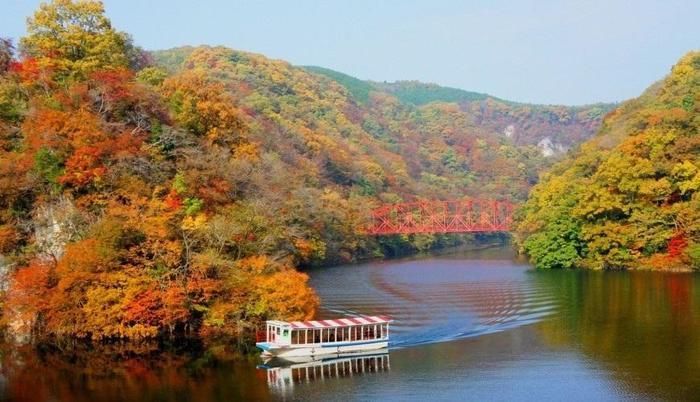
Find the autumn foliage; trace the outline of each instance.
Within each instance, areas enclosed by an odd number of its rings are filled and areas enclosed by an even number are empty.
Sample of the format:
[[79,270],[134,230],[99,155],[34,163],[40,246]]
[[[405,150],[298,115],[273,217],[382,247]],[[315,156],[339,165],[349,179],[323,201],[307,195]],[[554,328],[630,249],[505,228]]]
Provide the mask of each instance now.
[[144,59],[125,34],[113,30],[100,2],[57,0],[43,5],[29,21],[29,35],[21,40],[22,58],[4,60],[0,80],[0,117],[3,141],[0,159],[0,250],[15,263],[4,300],[3,320],[12,335],[19,338],[145,339],[162,336],[239,335],[265,318],[300,319],[312,317],[318,302],[304,275],[294,270],[294,253],[275,254],[281,233],[264,233],[270,229],[257,209],[247,200],[227,168],[238,156],[252,164],[258,157],[256,145],[246,139],[247,126],[224,85],[200,72],[173,76],[165,82],[145,81],[134,71]]
[[[220,47],[181,48],[147,54],[132,43],[128,35],[113,28],[100,1],[55,0],[42,4],[28,23],[28,35],[20,40],[18,53],[10,41],[0,40],[0,252],[10,277],[1,319],[12,335],[54,339],[71,338],[103,340],[185,336],[239,335],[267,319],[302,319],[314,317],[319,301],[299,268],[351,262],[408,250],[425,250],[462,241],[455,235],[422,235],[372,239],[361,232],[371,208],[381,203],[476,196],[522,201],[542,168],[550,163],[530,140],[520,141],[474,119],[480,115],[497,113],[498,103],[477,111],[448,100],[414,106],[377,87],[358,99],[338,82],[282,61]],[[552,123],[567,121],[569,108],[547,108]],[[534,114],[524,113],[517,116],[523,127]],[[584,121],[591,127],[601,120],[594,115]]]
[[700,268],[700,144],[698,115],[700,111],[700,53],[695,51],[687,54],[673,67],[670,74],[639,97],[623,104],[607,117],[599,134],[582,145],[581,149],[554,167],[533,190],[521,213],[517,231],[520,245],[532,258],[534,263],[542,268],[581,267],[600,269],[644,268],[649,269]]

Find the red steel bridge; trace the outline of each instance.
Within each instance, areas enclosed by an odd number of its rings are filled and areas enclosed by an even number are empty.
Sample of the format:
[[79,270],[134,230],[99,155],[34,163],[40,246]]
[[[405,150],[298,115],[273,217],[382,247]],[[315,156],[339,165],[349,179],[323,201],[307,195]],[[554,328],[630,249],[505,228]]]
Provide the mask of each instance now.
[[477,199],[465,199],[463,200],[433,201],[422,201],[385,205],[373,210],[371,214],[371,221],[364,232],[374,235],[432,233],[457,233],[502,232],[510,231],[513,219],[514,204],[504,201]]

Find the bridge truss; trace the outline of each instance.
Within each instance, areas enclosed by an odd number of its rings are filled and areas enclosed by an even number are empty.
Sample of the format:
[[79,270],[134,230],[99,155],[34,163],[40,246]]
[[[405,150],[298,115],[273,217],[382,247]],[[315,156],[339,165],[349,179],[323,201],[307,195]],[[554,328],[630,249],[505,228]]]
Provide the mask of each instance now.
[[366,230],[368,234],[379,235],[429,233],[458,233],[503,232],[511,230],[513,219],[513,203],[502,201],[478,199],[466,199],[464,200],[432,201],[423,201],[385,205],[373,210],[371,214],[371,222]]

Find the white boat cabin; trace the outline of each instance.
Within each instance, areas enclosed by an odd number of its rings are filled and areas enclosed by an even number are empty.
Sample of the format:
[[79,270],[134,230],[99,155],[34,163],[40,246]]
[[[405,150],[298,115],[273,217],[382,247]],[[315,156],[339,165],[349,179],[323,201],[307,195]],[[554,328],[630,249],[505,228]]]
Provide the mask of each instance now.
[[364,316],[362,317],[352,317],[329,320],[301,321],[286,322],[282,321],[267,321],[264,334],[260,334],[256,346],[261,349],[267,354],[278,355],[307,355],[347,352],[374,349],[388,346],[390,317],[381,316]]

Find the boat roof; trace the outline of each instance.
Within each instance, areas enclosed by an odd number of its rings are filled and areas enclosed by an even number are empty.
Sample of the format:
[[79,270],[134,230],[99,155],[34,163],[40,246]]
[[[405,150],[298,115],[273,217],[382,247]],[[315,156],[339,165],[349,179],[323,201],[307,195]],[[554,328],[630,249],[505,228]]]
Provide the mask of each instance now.
[[286,322],[276,321],[267,321],[271,324],[284,325],[289,325],[293,328],[297,329],[308,329],[347,326],[388,323],[393,321],[390,317],[381,315],[383,316],[362,316],[323,320],[299,321]]
[[294,328],[306,329],[346,326],[358,325],[375,324],[387,323],[393,321],[388,316],[360,316],[358,317],[351,317],[335,319],[323,320],[301,321],[294,321],[289,324]]

